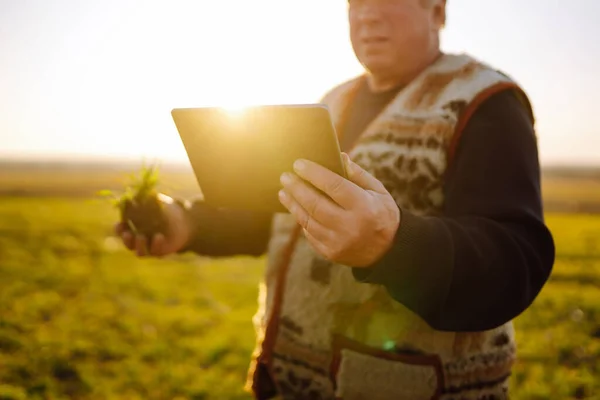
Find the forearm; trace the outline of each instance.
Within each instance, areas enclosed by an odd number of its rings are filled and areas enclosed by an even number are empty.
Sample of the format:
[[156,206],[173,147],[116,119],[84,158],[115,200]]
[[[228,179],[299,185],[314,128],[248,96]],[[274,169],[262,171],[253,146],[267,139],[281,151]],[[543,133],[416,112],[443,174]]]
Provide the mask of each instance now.
[[384,285],[392,297],[426,320],[434,329],[450,331],[479,331],[494,328],[515,317],[527,308],[536,297],[549,275],[553,261],[554,251],[552,238],[544,224],[534,219],[496,221],[492,219],[477,217],[450,218],[420,217],[404,211],[401,226],[392,249],[370,269],[354,269],[355,277],[361,281]]
[[259,256],[263,255],[266,251],[270,235],[272,215],[267,213],[256,213],[245,211],[216,209],[200,201],[189,202],[185,207],[188,220],[192,228],[192,236],[186,247],[179,252],[185,252],[190,251],[199,254],[213,257],[242,255]]

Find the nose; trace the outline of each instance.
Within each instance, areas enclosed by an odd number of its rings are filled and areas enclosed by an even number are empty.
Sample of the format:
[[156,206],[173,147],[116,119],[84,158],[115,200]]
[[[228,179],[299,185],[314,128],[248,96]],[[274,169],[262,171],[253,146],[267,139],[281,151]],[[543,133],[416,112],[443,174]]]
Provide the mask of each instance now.
[[359,7],[356,14],[356,17],[359,22],[363,24],[372,24],[377,23],[381,21],[381,8],[376,4],[364,4]]

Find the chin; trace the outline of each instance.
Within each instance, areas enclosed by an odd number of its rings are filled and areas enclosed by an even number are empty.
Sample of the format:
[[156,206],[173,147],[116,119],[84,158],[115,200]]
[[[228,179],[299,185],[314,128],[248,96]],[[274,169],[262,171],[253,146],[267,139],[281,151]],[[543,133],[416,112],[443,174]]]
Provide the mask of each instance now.
[[361,63],[367,72],[371,74],[378,75],[385,74],[386,71],[393,69],[393,64],[387,59],[382,57],[382,58],[369,57],[369,58],[364,59]]
[[385,51],[381,51],[381,48],[376,50],[367,51],[365,50],[359,53],[360,57],[358,57],[360,62],[366,69],[375,71],[381,69],[388,69],[393,66],[393,61],[394,57]]

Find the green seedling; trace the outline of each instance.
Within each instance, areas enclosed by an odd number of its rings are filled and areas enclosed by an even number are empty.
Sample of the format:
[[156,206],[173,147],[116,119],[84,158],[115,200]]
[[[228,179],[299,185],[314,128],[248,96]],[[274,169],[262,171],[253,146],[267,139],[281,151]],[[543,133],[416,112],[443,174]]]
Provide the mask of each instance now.
[[124,192],[118,195],[109,190],[100,191],[98,194],[103,197],[108,197],[113,206],[117,208],[120,214],[121,221],[127,224],[131,232],[137,235],[144,235],[149,241],[157,233],[166,233],[167,224],[163,210],[164,203],[160,201],[157,189],[158,181],[158,169],[155,165],[147,166],[143,164],[139,175],[132,174],[130,184],[126,186]]

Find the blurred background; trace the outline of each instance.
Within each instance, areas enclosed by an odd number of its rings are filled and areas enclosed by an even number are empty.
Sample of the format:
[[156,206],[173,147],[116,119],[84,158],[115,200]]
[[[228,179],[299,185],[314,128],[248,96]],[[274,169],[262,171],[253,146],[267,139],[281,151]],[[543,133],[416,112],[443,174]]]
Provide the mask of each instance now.
[[[94,195],[101,189],[121,190],[144,160],[159,160],[162,166],[159,189],[175,196],[193,196],[199,192],[170,115],[171,108],[216,105],[231,107],[258,104],[315,102],[333,86],[360,73],[347,36],[346,1],[340,0],[218,0],[135,1],[131,0],[0,0],[0,399],[247,399],[241,389],[254,339],[250,318],[256,309],[257,285],[265,260],[250,258],[210,259],[188,255],[162,260],[137,260],[111,236],[117,210]],[[527,90],[536,112],[546,215],[557,244],[557,260],[553,275],[533,306],[515,321],[520,350],[512,385],[513,399],[600,399],[600,140],[598,113],[600,38],[600,2],[589,0],[556,1],[540,0],[452,0],[448,2],[448,22],[441,39],[444,51],[469,53],[507,72]]]

